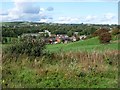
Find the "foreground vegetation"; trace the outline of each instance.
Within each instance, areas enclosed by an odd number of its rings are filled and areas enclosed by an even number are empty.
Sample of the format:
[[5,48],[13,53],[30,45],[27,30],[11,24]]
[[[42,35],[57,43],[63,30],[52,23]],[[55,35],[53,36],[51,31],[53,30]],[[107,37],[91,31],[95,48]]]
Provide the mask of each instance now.
[[12,87],[19,88],[36,88],[34,87],[41,88],[53,87],[72,88],[117,88],[118,69],[117,68],[118,64],[117,51],[110,52],[109,50],[109,52],[101,53],[96,52],[92,53],[84,52],[71,53],[71,52],[63,54],[63,53],[54,54],[49,57],[37,57],[39,58],[28,57],[25,55],[20,55],[19,57],[15,57],[15,55],[5,56],[3,58],[3,78],[2,82],[4,89],[5,87],[14,88]]
[[[2,59],[3,63],[2,72],[3,72],[2,83],[3,88],[54,88],[117,88],[118,82],[117,83],[118,77],[118,56],[117,43],[113,42],[117,40],[114,38],[112,43],[107,45],[101,45],[97,40],[97,38],[93,38],[83,41],[66,44],[50,45],[47,46],[47,49],[51,52],[39,57],[28,56],[25,54],[20,54],[14,53],[11,55],[10,53],[6,54],[3,54],[3,58]],[[59,50],[62,46],[63,48],[64,52],[54,52]],[[102,48],[104,47],[103,46],[108,48],[104,48],[104,52],[100,52],[100,47]],[[98,46],[98,50],[92,49],[96,46]],[[117,46],[112,46],[115,45]]]

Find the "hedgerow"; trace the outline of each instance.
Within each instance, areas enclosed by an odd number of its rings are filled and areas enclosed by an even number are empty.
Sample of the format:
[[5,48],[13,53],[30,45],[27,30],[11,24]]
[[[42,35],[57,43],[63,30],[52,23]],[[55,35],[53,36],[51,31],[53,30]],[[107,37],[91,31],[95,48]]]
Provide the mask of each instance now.
[[16,42],[15,44],[5,50],[10,53],[21,54],[27,54],[29,56],[41,56],[42,55],[45,48],[45,44],[44,41],[40,40],[42,39],[38,39],[31,37],[28,37],[21,39],[20,42]]

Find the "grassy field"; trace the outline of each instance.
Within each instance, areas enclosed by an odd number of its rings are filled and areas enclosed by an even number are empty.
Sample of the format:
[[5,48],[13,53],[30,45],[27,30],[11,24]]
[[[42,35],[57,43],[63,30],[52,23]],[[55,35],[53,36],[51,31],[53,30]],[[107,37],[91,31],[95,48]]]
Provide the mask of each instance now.
[[100,44],[98,38],[96,37],[97,38],[92,38],[87,40],[75,42],[70,43],[66,44],[61,44],[49,45],[47,46],[47,50],[49,50],[51,52],[58,52],[65,51],[63,52],[74,51],[88,51],[89,52],[93,51],[97,51],[101,52],[99,51],[113,50],[118,50],[118,43],[113,42],[116,40],[114,37],[110,44]]
[[[94,51],[102,51],[106,50],[104,51],[109,50],[118,50],[119,48],[118,49],[118,44],[117,40],[118,38],[113,37],[113,39],[112,39],[110,44],[100,44],[99,39],[98,41],[98,37],[94,37],[96,38],[92,38],[85,40],[81,40],[76,42],[72,42],[65,44],[58,44],[46,45],[46,50],[50,51],[51,52],[58,52],[65,51],[63,52],[74,51],[89,51],[87,52]],[[3,49],[12,45],[13,44],[3,44],[2,47]],[[16,38],[15,38],[16,40],[18,39]]]
[[[36,57],[29,57],[25,55],[17,55],[15,54],[3,55],[2,62],[3,62],[2,73],[3,71],[2,78],[2,84],[3,88],[117,88],[118,86],[118,50],[118,43],[116,43],[116,38],[113,38],[113,39],[110,44],[105,44],[107,45],[100,44],[98,39],[96,38],[92,38],[87,40],[70,43],[66,44],[47,45],[45,49],[51,52],[53,52],[48,56]],[[4,47],[3,48],[10,46],[7,44],[2,46]]]

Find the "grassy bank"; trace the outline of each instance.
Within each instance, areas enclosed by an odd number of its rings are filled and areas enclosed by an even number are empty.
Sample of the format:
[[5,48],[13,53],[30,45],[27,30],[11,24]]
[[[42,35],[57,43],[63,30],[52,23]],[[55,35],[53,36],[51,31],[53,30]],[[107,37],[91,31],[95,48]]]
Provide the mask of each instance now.
[[113,50],[118,50],[118,42],[113,42],[117,40],[113,38],[113,39],[110,44],[100,44],[98,38],[96,37],[97,38],[92,38],[87,40],[75,42],[67,43],[69,44],[61,44],[51,45],[47,45],[47,50],[49,50],[51,52],[57,52],[66,51],[64,52],[73,51],[86,51],[90,52],[94,51],[98,51],[101,52],[99,51]]

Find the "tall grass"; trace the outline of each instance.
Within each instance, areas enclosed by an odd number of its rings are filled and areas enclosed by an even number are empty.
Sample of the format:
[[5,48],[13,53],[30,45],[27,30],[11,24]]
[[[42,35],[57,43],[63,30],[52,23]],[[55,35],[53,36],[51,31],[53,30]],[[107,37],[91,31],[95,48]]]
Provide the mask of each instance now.
[[76,62],[77,66],[81,66],[83,68],[87,70],[91,67],[92,69],[92,67],[96,67],[100,69],[98,70],[105,70],[104,67],[105,69],[104,65],[106,65],[106,63],[110,65],[116,65],[114,66],[118,65],[118,52],[117,50],[115,51],[107,51],[103,53],[104,52],[97,52],[95,51],[91,53],[89,52],[72,52],[60,53],[56,53],[50,57],[52,57],[52,59],[59,60],[64,63],[67,62],[67,63]]
[[39,87],[49,87],[66,88],[64,87],[70,88],[68,87],[77,88],[101,88],[99,87],[104,88],[109,87],[107,88],[117,87],[118,69],[117,70],[118,62],[118,51],[107,51],[103,53],[94,51],[96,52],[89,53],[91,52],[73,52],[57,53],[53,53],[48,56],[36,57],[28,57],[25,55],[21,55],[17,56],[13,55],[4,56],[3,59],[3,78],[4,82],[3,83],[3,87],[18,87],[16,88],[25,87],[32,87],[30,88]]

